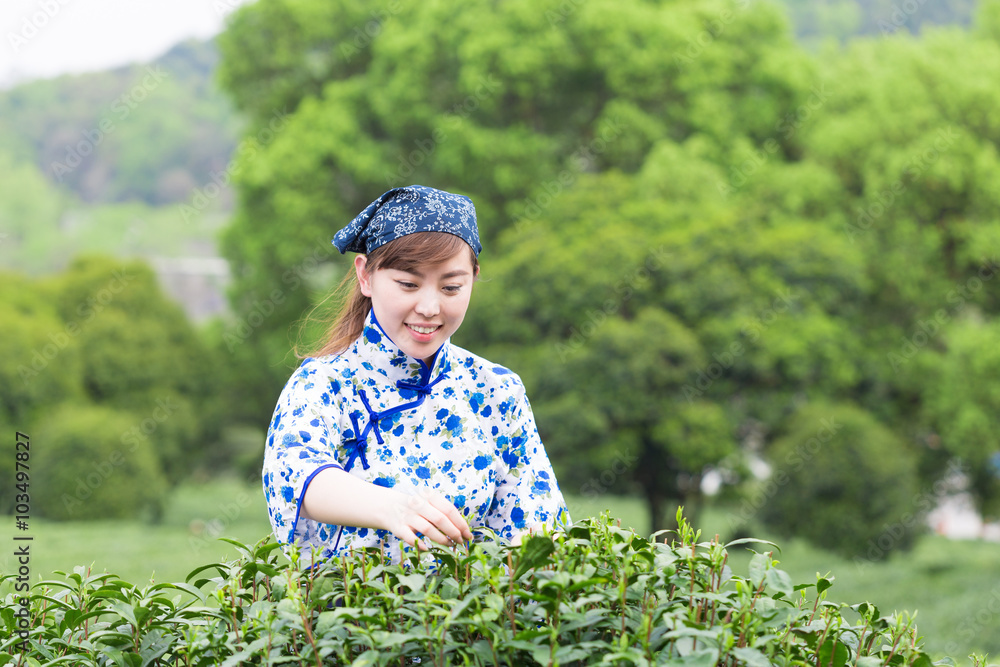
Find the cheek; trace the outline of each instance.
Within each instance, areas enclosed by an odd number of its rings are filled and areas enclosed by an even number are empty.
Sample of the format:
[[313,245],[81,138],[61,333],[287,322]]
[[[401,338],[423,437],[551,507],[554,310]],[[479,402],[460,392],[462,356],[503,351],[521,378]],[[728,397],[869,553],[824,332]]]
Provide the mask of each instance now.
[[452,318],[459,321],[463,320],[469,307],[470,299],[467,297],[451,304],[450,305],[449,311]]
[[380,303],[381,310],[390,316],[397,318],[406,311],[405,304],[399,299],[393,298],[383,298]]

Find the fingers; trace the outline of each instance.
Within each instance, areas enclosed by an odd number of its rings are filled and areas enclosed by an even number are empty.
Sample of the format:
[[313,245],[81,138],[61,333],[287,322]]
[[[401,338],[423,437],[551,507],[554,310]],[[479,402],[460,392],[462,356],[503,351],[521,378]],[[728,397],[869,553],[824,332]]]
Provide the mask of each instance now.
[[[421,519],[425,520],[433,531],[425,534],[436,542],[448,546],[459,543],[472,537],[465,521],[458,512],[457,508],[444,497],[439,494],[426,493],[419,496],[419,512]],[[442,539],[435,539],[434,535],[441,535]]]
[[[445,546],[451,546],[472,538],[472,534],[467,523],[455,506],[443,495],[431,492],[426,492],[422,494],[405,496],[395,512],[396,516],[395,526],[391,531],[404,542],[419,549],[428,550],[430,546],[427,539]],[[418,540],[417,533],[423,535],[427,540]]]
[[452,539],[435,525],[428,520],[421,518],[414,522],[412,529],[420,533],[427,538],[439,544],[446,546],[450,546],[456,542]]
[[436,522],[437,527],[449,536],[455,543],[472,539],[472,534],[467,522],[456,506],[445,497],[439,494],[429,494],[425,499],[442,514],[441,522]]
[[431,546],[426,540],[420,540],[414,532],[408,528],[403,527],[403,528],[392,531],[394,535],[411,547],[415,547],[419,550],[430,550]]

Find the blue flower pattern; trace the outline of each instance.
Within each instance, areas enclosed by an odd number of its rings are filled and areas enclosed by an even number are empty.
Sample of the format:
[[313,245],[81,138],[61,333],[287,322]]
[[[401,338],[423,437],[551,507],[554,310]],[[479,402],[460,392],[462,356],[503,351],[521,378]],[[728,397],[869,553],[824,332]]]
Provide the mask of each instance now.
[[350,349],[339,355],[306,359],[291,377],[280,396],[268,431],[263,472],[263,484],[272,528],[278,541],[286,545],[295,543],[318,558],[336,557],[350,549],[384,544],[387,554],[397,559],[403,543],[388,531],[324,524],[300,516],[302,498],[312,477],[321,470],[333,466],[380,486],[413,493],[432,488],[454,502],[471,526],[488,526],[507,539],[535,524],[563,524],[569,521],[567,509],[539,435],[519,376],[446,341],[431,367],[399,350],[370,313],[363,333]]

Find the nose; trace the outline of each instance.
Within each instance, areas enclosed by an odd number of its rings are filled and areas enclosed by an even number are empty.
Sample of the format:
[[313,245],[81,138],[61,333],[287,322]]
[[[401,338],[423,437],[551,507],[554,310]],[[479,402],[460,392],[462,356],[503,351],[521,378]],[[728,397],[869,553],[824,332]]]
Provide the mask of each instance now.
[[426,289],[420,291],[415,308],[416,313],[425,318],[432,318],[438,316],[440,309],[439,298],[436,289]]

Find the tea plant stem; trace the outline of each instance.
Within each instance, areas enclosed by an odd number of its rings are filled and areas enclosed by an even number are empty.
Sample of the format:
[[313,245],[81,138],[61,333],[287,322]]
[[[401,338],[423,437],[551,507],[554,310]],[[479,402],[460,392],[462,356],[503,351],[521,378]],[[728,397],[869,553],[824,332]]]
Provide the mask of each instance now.
[[868,644],[865,650],[869,653],[871,653],[872,647],[874,643],[878,636],[877,633],[873,632],[868,641]]
[[510,596],[510,601],[508,609],[508,615],[511,625],[511,635],[516,634],[516,624],[514,614],[514,575],[515,571],[513,565],[513,559],[512,554],[508,551],[507,559],[510,580],[508,592]]
[[232,620],[233,628],[237,641],[242,641],[239,632],[238,621],[236,615],[236,609],[237,607],[234,592],[232,586],[228,586],[229,590],[231,606],[230,605],[229,613]]
[[[297,643],[296,634],[295,630],[290,630],[291,638],[291,647],[294,649],[297,649],[298,644]],[[305,667],[304,663],[300,654],[296,651],[296,653],[298,660],[299,667]]]
[[427,652],[431,653],[434,664],[436,667],[438,664],[438,660],[436,655],[433,651],[433,646],[431,642],[429,629],[428,625],[428,621],[425,616],[423,620],[423,625],[425,634],[428,638],[428,648],[431,649]]
[[[84,593],[83,583],[81,581],[81,586],[79,594],[80,611],[86,614],[86,601]],[[84,621],[84,639],[89,641],[89,618]],[[88,566],[87,570],[86,579],[90,578],[91,567]]]
[[488,640],[491,652],[494,660],[493,665],[497,665],[501,664],[495,649],[494,638],[491,636]]
[[[47,615],[48,607],[48,600],[43,598],[40,617],[36,617],[36,621],[39,626],[44,625],[45,619]],[[43,588],[42,595],[48,595],[49,592],[47,588]]]
[[627,582],[628,578],[627,565],[624,572],[624,576],[621,580],[621,602],[622,606],[621,625],[621,635],[624,641],[626,630],[627,595]]
[[346,607],[348,604],[348,599],[349,587],[347,570],[346,565],[342,564],[341,568],[341,572],[343,577],[344,587],[344,603]]
[[[696,547],[693,543],[691,546],[691,558],[689,562],[690,576],[690,586],[689,609],[693,608],[693,598],[696,569],[694,560],[696,555]],[[697,622],[697,610],[696,612],[695,622]]]
[[810,616],[809,623],[812,623],[816,615],[821,595],[818,594],[813,607],[812,615]]
[[313,634],[311,630],[311,624],[310,613],[306,605],[302,604],[300,608],[300,615],[302,619],[304,632],[306,636],[307,640],[311,647],[316,661],[317,667],[323,667],[321,658],[320,658]]
[[889,664],[896,652],[900,637],[901,637],[902,633],[901,632],[895,636],[893,644],[889,655],[885,662]]
[[865,616],[865,623],[861,630],[858,643],[858,648],[857,652],[856,661],[862,656],[862,651],[864,647],[864,639],[868,626],[868,620]]
[[835,637],[831,650],[831,655],[830,659],[829,666],[832,667],[836,656],[836,648],[839,640]]
[[562,588],[557,591],[554,612],[550,618],[550,657],[549,666],[553,665],[555,661],[555,648],[558,643],[558,636],[559,620],[562,592]]
[[[722,586],[722,574],[728,561],[728,552],[724,552],[721,564],[716,573],[716,577],[712,592],[716,592],[720,590]],[[717,620],[717,601],[713,601],[712,606],[710,627],[714,627],[715,620]]]
[[[828,635],[833,619],[829,619],[826,627],[823,633],[817,643],[816,662],[816,667],[821,667],[820,660],[820,653],[819,649],[824,643]],[[835,656],[835,650],[831,651],[831,665],[834,656]],[[835,649],[836,641],[834,644],[834,649]]]
[[784,644],[790,638],[790,634],[793,627],[793,624],[787,624],[786,628],[784,633],[779,641],[780,643]]
[[642,612],[646,627],[645,646],[646,656],[650,663],[650,664],[654,664],[655,660],[652,652],[650,643],[652,627],[653,627],[653,612],[652,605],[647,605],[647,597],[645,593],[642,608]]

